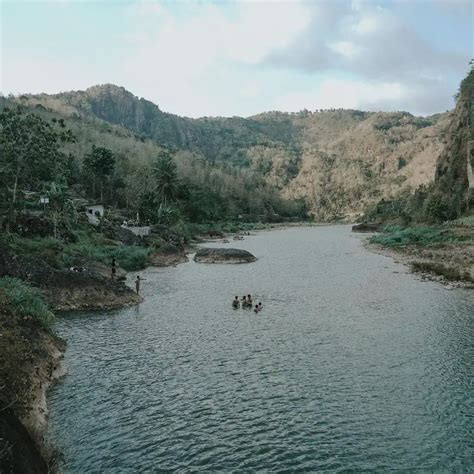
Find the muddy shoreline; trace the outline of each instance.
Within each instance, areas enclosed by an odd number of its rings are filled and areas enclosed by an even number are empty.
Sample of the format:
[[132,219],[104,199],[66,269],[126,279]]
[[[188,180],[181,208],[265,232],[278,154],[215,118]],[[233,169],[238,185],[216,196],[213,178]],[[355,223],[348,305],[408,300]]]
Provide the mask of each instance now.
[[447,289],[460,288],[474,289],[474,247],[469,245],[452,245],[448,247],[431,248],[401,247],[395,249],[384,247],[378,244],[370,243],[367,239],[364,243],[364,247],[370,251],[377,254],[392,258],[396,263],[400,263],[409,267],[411,273],[418,276],[423,280],[435,281],[444,285]]

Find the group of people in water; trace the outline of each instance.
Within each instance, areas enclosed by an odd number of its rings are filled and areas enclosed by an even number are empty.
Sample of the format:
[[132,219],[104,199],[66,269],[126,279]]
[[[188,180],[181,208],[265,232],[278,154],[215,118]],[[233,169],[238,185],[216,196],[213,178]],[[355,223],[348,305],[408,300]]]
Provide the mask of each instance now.
[[263,305],[260,301],[257,305],[256,303],[254,308],[253,303],[252,297],[250,294],[246,296],[244,295],[240,301],[238,296],[235,296],[234,300],[232,302],[232,306],[235,310],[241,307],[244,309],[251,309],[253,308],[255,313],[257,313],[263,309]]

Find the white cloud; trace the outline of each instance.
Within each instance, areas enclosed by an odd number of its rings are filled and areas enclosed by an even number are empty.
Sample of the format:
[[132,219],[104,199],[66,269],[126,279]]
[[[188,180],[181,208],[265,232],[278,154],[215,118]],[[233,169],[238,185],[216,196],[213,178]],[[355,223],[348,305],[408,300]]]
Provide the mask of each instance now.
[[[458,36],[454,35],[440,47],[426,32],[431,28],[441,34],[457,25],[463,28],[473,6],[469,0],[439,0],[427,3],[427,8],[436,5],[429,14],[444,12],[450,26],[432,24],[428,14],[422,29],[414,22],[408,22],[394,6],[405,4],[387,2],[377,5],[377,0],[243,1],[237,2],[173,2],[145,1],[122,5],[128,12],[121,37],[114,39],[113,48],[122,54],[118,59],[102,36],[108,33],[104,30],[98,34],[96,51],[59,47],[55,50],[36,48],[37,54],[19,46],[10,32],[9,50],[3,50],[1,88],[5,92],[57,92],[61,90],[82,89],[98,83],[110,82],[122,85],[134,93],[153,101],[166,111],[191,116],[214,115],[248,115],[273,108],[291,111],[307,108],[405,109],[415,113],[432,113],[453,107],[452,97],[470,59],[448,48],[455,48]],[[414,12],[422,9],[411,3]],[[82,31],[78,21],[76,36]]]
[[[354,4],[335,2],[333,3],[318,3],[317,8],[312,9],[311,22],[304,32],[299,35],[290,46],[272,51],[266,59],[266,63],[279,67],[288,67],[308,73],[316,73],[336,69],[371,80],[378,79],[391,80],[395,77],[414,81],[444,73],[451,75],[453,71],[459,76],[469,59],[455,51],[440,51],[434,48],[413,29],[401,20],[392,10],[378,6],[371,2],[361,2]],[[331,23],[325,23],[329,17]]]
[[391,100],[398,101],[406,96],[407,92],[405,88],[399,83],[384,83],[374,84],[366,82],[343,79],[336,80],[326,80],[321,83],[318,89],[312,92],[298,93],[289,93],[279,98],[276,102],[276,109],[297,111],[305,108],[313,110],[317,109],[340,108],[346,108],[359,109],[363,104],[369,109],[377,108],[377,102]]
[[296,111],[306,108],[310,110],[336,108],[356,109],[371,111],[387,111],[408,110],[417,115],[427,115],[446,110],[452,107],[452,98],[439,93],[441,87],[435,82],[429,88],[416,86],[410,86],[401,82],[384,82],[343,79],[332,80],[328,79],[323,81],[317,89],[309,92],[291,92],[276,99],[273,110]]
[[37,57],[15,57],[4,55],[2,59],[0,82],[0,90],[5,93],[56,93],[76,89],[85,89],[94,84],[100,83],[113,82],[113,73],[105,70],[93,70],[73,61],[66,61],[47,56]]
[[[305,3],[286,2],[270,4],[263,2],[231,4],[231,12],[215,4],[189,6],[185,15],[177,18],[165,4],[160,5],[144,3],[137,5],[135,13],[146,18],[147,28],[130,39],[133,52],[130,59],[126,60],[124,73],[128,83],[132,83],[135,76],[140,73],[141,85],[140,93],[158,102],[163,109],[193,115],[216,113],[224,114],[223,106],[226,101],[219,98],[219,89],[226,85],[229,95],[233,84],[238,90],[242,89],[241,82],[242,71],[238,72],[239,68],[257,66],[275,48],[287,47],[298,34],[307,27],[309,19]],[[209,104],[209,95],[214,95],[216,103]],[[253,90],[259,90],[261,86],[254,82]],[[248,86],[243,94],[250,98]],[[199,111],[206,100],[208,104]]]

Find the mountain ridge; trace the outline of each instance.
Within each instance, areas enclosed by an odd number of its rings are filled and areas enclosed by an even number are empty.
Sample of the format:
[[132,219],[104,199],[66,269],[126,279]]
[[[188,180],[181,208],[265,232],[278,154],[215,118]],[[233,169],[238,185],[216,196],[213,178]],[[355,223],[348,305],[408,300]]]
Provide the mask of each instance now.
[[16,99],[34,107],[41,106],[65,116],[103,121],[126,129],[142,141],[150,140],[179,152],[190,152],[198,158],[256,170],[286,198],[306,200],[314,217],[319,220],[347,219],[352,221],[362,214],[367,207],[381,199],[390,199],[404,193],[411,193],[422,184],[428,185],[434,181],[437,161],[445,146],[445,135],[452,112],[417,118],[408,112],[369,112],[347,109],[332,109],[291,113],[274,111],[264,112],[248,118],[234,117],[214,117],[188,118],[164,112],[153,102],[140,98],[121,86],[107,84],[92,86],[84,91],[73,91],[56,94],[24,95]]

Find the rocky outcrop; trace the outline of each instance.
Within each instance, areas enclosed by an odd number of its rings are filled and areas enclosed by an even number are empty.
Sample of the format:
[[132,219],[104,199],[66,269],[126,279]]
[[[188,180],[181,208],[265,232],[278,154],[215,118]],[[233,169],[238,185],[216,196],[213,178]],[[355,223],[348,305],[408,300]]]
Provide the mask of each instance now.
[[24,262],[21,257],[10,254],[6,251],[0,254],[0,276],[11,276],[30,283],[42,290],[51,306],[55,310],[94,310],[113,309],[140,303],[143,299],[130,288],[124,284],[87,267],[76,267],[72,270],[58,270],[43,262]]
[[352,232],[376,232],[378,231],[380,226],[378,224],[374,223],[362,223],[352,226]]
[[52,308],[57,311],[82,310],[106,310],[135,305],[143,301],[142,297],[138,295],[130,288],[124,284],[93,275],[84,275],[85,278],[75,281],[73,285],[69,280],[65,285],[50,287],[42,287],[43,292]]
[[446,134],[447,140],[446,147],[437,162],[433,195],[438,195],[450,212],[449,218],[456,218],[474,205],[474,181],[472,177],[472,171],[474,167],[474,74],[474,70],[471,70],[467,77],[462,81],[456,107],[452,115],[451,121]]
[[150,255],[150,261],[153,266],[161,267],[174,266],[180,263],[184,263],[188,261],[188,259],[183,248],[180,246],[169,243],[162,243],[156,250],[155,252]]
[[194,258],[195,262],[202,263],[248,263],[256,261],[256,257],[246,250],[230,248],[200,248],[197,252]]

